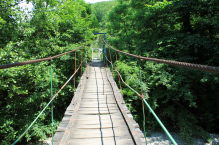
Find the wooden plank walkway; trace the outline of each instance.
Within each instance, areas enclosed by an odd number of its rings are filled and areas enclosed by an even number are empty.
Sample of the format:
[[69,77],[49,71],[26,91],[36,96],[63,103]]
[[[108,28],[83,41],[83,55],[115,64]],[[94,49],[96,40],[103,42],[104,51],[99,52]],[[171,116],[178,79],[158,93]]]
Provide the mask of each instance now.
[[145,140],[143,135],[139,128],[138,124],[134,121],[132,116],[126,106],[122,101],[122,97],[116,84],[113,79],[111,74],[109,70],[104,67],[100,61],[94,61],[90,63],[82,77],[80,83],[77,88],[75,95],[71,103],[66,110],[64,118],[60,124],[54,137],[54,145],[87,145],[85,144],[94,145],[124,145],[145,144]]

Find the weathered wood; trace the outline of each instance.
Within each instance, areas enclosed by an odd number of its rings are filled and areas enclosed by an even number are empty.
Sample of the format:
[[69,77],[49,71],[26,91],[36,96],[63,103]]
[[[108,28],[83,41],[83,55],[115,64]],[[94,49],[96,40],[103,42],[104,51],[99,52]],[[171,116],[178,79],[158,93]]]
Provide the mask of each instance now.
[[113,79],[111,74],[109,74],[100,62],[92,62],[88,68],[87,66],[87,72],[84,73],[78,86],[76,90],[75,95],[71,103],[66,110],[65,115],[56,132],[54,139],[55,140],[54,144],[65,145],[87,145],[85,144],[94,145],[132,145],[136,144],[140,145],[145,143],[142,137],[142,134],[137,123],[133,120],[131,115],[130,117],[130,112],[124,103],[120,92],[116,84]]
[[100,117],[98,115],[88,115],[90,116],[86,115],[83,115],[77,116],[77,120],[95,120],[93,119],[99,120],[99,118],[101,118],[101,120],[108,119],[106,120],[110,120],[113,119],[111,120],[118,119],[124,119],[122,117],[117,115],[112,114],[110,115],[100,115]]
[[[125,123],[124,120],[120,119],[118,121],[118,119],[111,121],[113,120],[107,119],[103,120],[101,117],[101,123],[104,124],[112,124],[110,125],[119,124],[124,124]],[[77,124],[100,124],[100,120],[98,119],[93,119],[88,122],[87,120],[79,120],[74,123]]]
[[71,144],[80,145],[103,145],[103,141],[104,143],[104,145],[132,145],[134,144],[130,142],[132,142],[132,139],[121,139],[115,138],[115,141],[114,138],[102,138],[102,141],[101,138],[93,138],[91,139],[73,139],[69,140],[68,144],[66,145],[73,145]]

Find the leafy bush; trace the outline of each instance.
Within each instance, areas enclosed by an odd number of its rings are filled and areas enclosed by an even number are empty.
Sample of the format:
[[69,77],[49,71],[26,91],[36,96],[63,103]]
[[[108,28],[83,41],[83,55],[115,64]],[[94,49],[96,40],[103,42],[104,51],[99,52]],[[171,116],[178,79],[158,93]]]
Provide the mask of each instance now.
[[[107,23],[108,33],[113,35],[107,39],[109,44],[120,50],[134,54],[149,57],[209,65],[214,66],[219,66],[218,55],[218,27],[218,1],[214,0],[201,1],[199,0],[191,1],[187,0],[183,1],[176,0],[170,1],[137,1],[129,0],[125,1],[117,0],[118,3],[109,14]],[[143,84],[143,90],[148,93],[147,98],[149,103],[167,127],[169,130],[178,131],[190,145],[192,143],[192,136],[197,136],[208,140],[207,132],[213,132],[218,133],[218,95],[218,75],[162,64],[146,61],[141,61],[140,64],[142,72]],[[129,56],[119,55],[119,69],[127,84],[140,92],[139,73],[137,66],[137,60]],[[137,99],[136,95],[123,85],[123,94],[128,105],[132,112],[136,114],[134,118],[142,125],[142,111],[140,107],[141,101]],[[146,117],[148,129],[160,129],[156,121],[150,113],[146,113]],[[113,60],[116,60],[114,55]]]

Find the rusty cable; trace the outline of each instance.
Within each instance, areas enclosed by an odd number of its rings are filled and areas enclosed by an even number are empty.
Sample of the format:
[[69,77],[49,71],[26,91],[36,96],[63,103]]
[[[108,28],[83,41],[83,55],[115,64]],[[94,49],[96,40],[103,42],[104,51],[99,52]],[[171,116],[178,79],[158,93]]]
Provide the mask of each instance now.
[[[83,46],[82,49],[81,62],[82,62],[83,56]],[[83,69],[82,71],[83,65],[84,64],[82,64],[81,71],[81,75],[82,77],[82,73]]]
[[[105,47],[105,57],[107,57],[107,51],[106,51],[106,47]],[[107,67],[108,68],[108,61],[106,61]],[[110,49],[110,48],[109,48]],[[105,59],[106,59],[106,58]]]
[[[51,102],[52,104],[52,102],[58,94],[59,92],[60,94],[60,92],[69,82],[72,78],[78,71],[81,65],[78,67],[78,68],[73,74],[66,82],[55,95],[51,98],[49,102],[39,114],[35,119],[30,125],[23,133],[23,135],[22,133],[19,137],[12,145],[15,145],[26,133],[32,126],[37,120],[49,105]],[[87,59],[88,58],[84,59],[83,61]]]
[[144,97],[142,96],[136,91],[127,84],[125,82],[121,76],[121,75],[117,69],[117,72],[121,79],[123,83],[133,91],[142,99],[144,99]]
[[[119,71],[118,66],[117,54],[115,50],[116,59],[117,65],[117,71]],[[120,90],[121,94],[122,94],[121,90],[121,86],[120,77],[118,75],[119,80]]]
[[[109,47],[109,51],[111,64],[113,64],[112,61],[110,49]],[[112,66],[112,70],[113,80],[114,78],[113,65]],[[105,43],[105,40],[104,41]],[[107,44],[107,43],[106,42],[106,44]],[[108,46],[109,46],[109,45],[108,44]]]
[[131,56],[137,58],[141,60],[145,60],[152,61],[159,63],[163,63],[171,65],[176,66],[187,68],[193,69],[197,70],[202,71],[213,73],[219,74],[219,67],[209,66],[205,65],[195,64],[183,62],[173,61],[161,59],[146,57],[139,56],[132,54],[121,51],[116,49],[112,47],[104,40],[104,41],[109,47],[118,52]]
[[0,69],[12,68],[10,67],[12,67],[25,65],[39,62],[44,61],[51,61],[51,60],[59,57],[69,53],[74,52],[81,48],[82,47],[86,44],[86,41],[83,45],[74,50],[69,51],[61,54],[46,58],[32,60],[20,62],[10,63],[12,64],[6,64],[0,65]]
[[[119,75],[118,77],[119,79],[120,91],[122,98],[123,101],[121,102],[124,102],[122,91],[120,79]],[[115,50],[116,57],[117,67],[117,71],[119,71],[118,67],[118,63],[117,54]]]

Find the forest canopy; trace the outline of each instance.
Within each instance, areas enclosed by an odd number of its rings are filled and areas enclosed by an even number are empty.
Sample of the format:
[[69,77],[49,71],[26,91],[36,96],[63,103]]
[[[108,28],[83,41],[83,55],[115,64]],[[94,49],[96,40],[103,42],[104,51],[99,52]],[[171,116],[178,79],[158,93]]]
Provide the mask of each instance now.
[[[88,45],[84,48],[90,55],[90,48],[93,44],[99,48],[103,46],[102,35],[94,36],[93,32],[106,32],[106,42],[117,49],[137,55],[162,59],[207,65],[219,67],[219,0],[213,0],[124,0],[120,0],[88,4],[81,0],[50,0],[45,1],[39,0],[27,0],[33,4],[33,10],[28,13],[18,7],[21,0],[11,0],[0,2],[0,65],[28,60],[48,57],[75,49],[86,41]],[[219,90],[219,75],[147,61],[141,61],[123,54],[118,54],[118,68],[125,82],[139,92],[143,91],[144,96],[153,109],[162,120],[165,126],[171,131],[179,133],[189,144],[193,143],[192,137],[199,137],[209,142],[209,133],[219,133],[219,100],[218,96]],[[0,144],[10,144],[18,138],[50,100],[50,66],[53,66],[53,79],[54,93],[58,90],[74,71],[75,54],[69,54],[49,62],[45,62],[0,70]],[[51,116],[50,107],[40,117],[40,118],[21,140],[21,144],[46,138],[51,135]],[[54,102],[54,116],[55,126],[58,126],[73,96],[74,89],[72,81],[68,86],[62,91]],[[122,83],[122,94],[126,103],[134,118],[142,126],[142,101]],[[149,111],[145,107],[146,125],[147,131],[161,130],[159,125]],[[142,74],[142,86],[140,81],[139,66]],[[78,50],[76,59],[80,60],[81,54]],[[112,50],[112,60],[117,60]],[[118,83],[118,77],[114,69],[115,79]],[[77,84],[80,78],[78,73],[77,78]],[[78,66],[81,61],[76,61]]]
[[[28,2],[33,4],[33,10],[28,12],[19,8],[20,0],[12,0],[8,1],[1,1],[0,6],[0,47],[1,51],[0,60],[0,64],[5,64],[43,58],[52,56],[72,50],[73,50],[80,46],[85,42],[93,39],[91,24],[92,24],[91,15],[91,5],[86,3],[82,0],[77,0],[73,1],[69,0],[59,1],[54,0],[50,1],[35,0]],[[74,60],[77,59],[77,66],[79,65],[81,58],[81,49],[77,54],[76,59],[73,53],[57,58],[50,62],[47,61],[28,65],[0,70],[1,79],[0,80],[0,134],[0,144],[12,144],[25,130],[50,100],[51,96],[50,91],[50,65],[53,69],[53,92],[56,93],[71,75],[74,71]],[[35,141],[41,139],[46,139],[51,133],[51,114],[50,110],[51,106],[50,105],[29,131],[25,135],[21,140],[21,144],[30,141]],[[54,101],[54,127],[58,126],[64,114],[66,108],[72,99],[74,90],[74,82],[71,81],[63,90]],[[88,51],[89,42],[87,42],[87,47],[84,47],[84,52]],[[77,82],[78,84],[80,74],[77,74]],[[85,52],[83,57],[86,57]]]
[[[152,1],[148,0],[118,0],[116,6],[108,13],[106,22],[108,35],[107,40],[109,44],[120,50],[137,55],[162,59],[179,61],[214,66],[219,66],[219,5],[219,1],[215,0],[182,0],[174,0],[170,1],[166,0],[156,0]],[[176,132],[180,132],[181,136],[190,144],[192,144],[192,137],[197,136],[209,141],[209,137],[207,132],[211,132],[218,133],[219,129],[218,122],[219,109],[218,105],[219,101],[218,95],[219,81],[218,75],[186,69],[148,61],[140,61],[120,53],[119,58],[119,70],[127,83],[132,87],[141,92],[141,86],[138,66],[141,66],[143,85],[142,89],[145,96],[149,103],[158,115],[164,122],[168,129]],[[141,103],[140,99],[123,84],[122,92],[126,102],[137,120],[142,125],[142,111],[139,107]],[[146,126],[148,130],[155,130],[160,128],[150,112],[147,109],[146,120]]]

